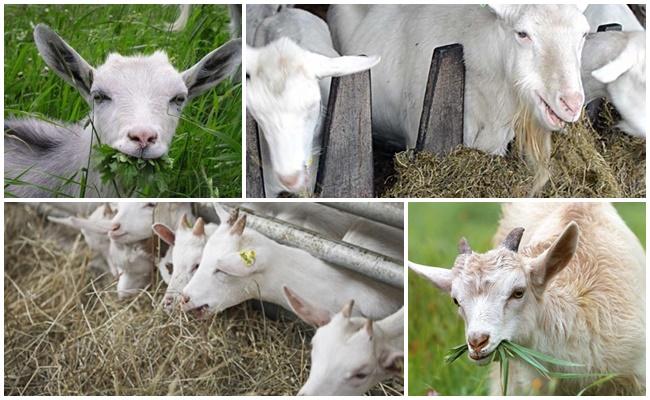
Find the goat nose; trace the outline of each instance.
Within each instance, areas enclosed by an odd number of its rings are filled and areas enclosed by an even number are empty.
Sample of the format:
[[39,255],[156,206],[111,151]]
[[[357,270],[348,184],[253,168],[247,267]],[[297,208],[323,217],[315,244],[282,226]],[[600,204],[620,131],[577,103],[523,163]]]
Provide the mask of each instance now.
[[144,149],[148,146],[156,143],[158,137],[158,133],[148,130],[139,130],[135,131],[130,131],[127,136],[131,141],[136,142],[140,147]]
[[580,92],[571,92],[573,93],[562,94],[559,99],[562,106],[566,108],[566,110],[569,114],[575,118],[579,117],[584,101],[584,94]]
[[292,189],[296,188],[300,182],[301,175],[298,171],[297,173],[286,175],[279,175],[279,179],[282,184],[286,187]]
[[116,231],[120,229],[121,226],[120,223],[113,223],[111,227],[112,232],[113,231]]
[[468,341],[471,348],[476,352],[480,351],[482,349],[488,344],[490,337],[488,334],[482,333],[484,334],[476,334],[470,335],[469,341]]
[[189,296],[185,295],[182,295],[180,299],[180,303],[184,305],[190,302],[190,300]]

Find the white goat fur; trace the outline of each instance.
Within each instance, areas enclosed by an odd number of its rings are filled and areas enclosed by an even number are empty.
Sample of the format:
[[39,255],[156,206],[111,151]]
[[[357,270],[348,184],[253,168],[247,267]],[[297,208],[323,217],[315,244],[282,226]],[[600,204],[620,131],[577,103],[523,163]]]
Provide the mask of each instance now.
[[267,196],[274,197],[284,191],[309,194],[313,191],[317,166],[317,156],[320,151],[322,125],[329,96],[330,77],[350,74],[371,68],[380,60],[375,57],[340,57],[333,46],[327,24],[315,15],[300,9],[284,8],[260,22],[254,34],[254,47],[247,46],[246,55],[247,89],[247,107],[257,122],[261,131],[261,146],[264,178]]
[[[44,25],[37,25],[34,31],[35,40],[40,54],[48,66],[63,79],[77,89],[90,106],[88,118],[74,124],[43,121],[35,119],[5,119],[5,177],[18,178],[34,185],[20,185],[9,189],[20,197],[50,197],[60,194],[79,195],[79,185],[75,182],[81,181],[81,169],[85,167],[94,153],[95,135],[104,143],[128,155],[148,159],[158,158],[166,154],[178,124],[179,117],[188,100],[205,92],[237,69],[241,59],[241,40],[233,40],[210,53],[195,65],[183,72],[178,72],[170,63],[165,52],[157,51],[151,55],[126,57],[114,53],[109,55],[104,65],[94,68],[52,30]],[[86,197],[117,197],[113,185],[102,183],[95,165],[91,163],[87,178]],[[74,176],[73,183],[67,182],[68,178]]]
[[[618,373],[619,377],[596,388],[594,394],[645,394],[645,255],[640,243],[610,204],[600,203],[516,203],[504,205],[502,218],[494,240],[503,244],[484,254],[473,253],[465,241],[459,247],[466,250],[457,259],[453,269],[424,267],[411,262],[411,268],[453,296],[461,306],[466,325],[467,341],[476,333],[488,334],[489,342],[480,352],[481,364],[502,340],[510,340],[554,357],[579,363],[586,368],[565,369],[569,372]],[[537,378],[544,380],[532,369],[515,360],[510,367],[510,394],[525,394],[531,392],[531,382]],[[575,394],[596,378],[581,378],[570,380],[560,380],[555,388],[555,394]],[[493,371],[492,390],[494,395],[501,393],[498,367]],[[512,245],[517,226],[525,228],[520,244]],[[509,296],[519,286],[524,294],[518,299]],[[472,288],[484,288],[477,297]]]
[[621,121],[616,125],[620,129],[631,136],[646,137],[646,44],[645,31],[641,32],[602,32],[590,34],[586,42],[583,52],[582,78],[587,102],[602,97],[607,98],[615,107],[621,116]]

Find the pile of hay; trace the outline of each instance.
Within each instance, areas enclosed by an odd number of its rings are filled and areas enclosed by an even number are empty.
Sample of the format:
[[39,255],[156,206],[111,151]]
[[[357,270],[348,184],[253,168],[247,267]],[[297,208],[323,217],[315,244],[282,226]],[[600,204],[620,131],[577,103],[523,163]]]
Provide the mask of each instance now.
[[[585,116],[577,123],[571,125],[565,134],[554,134],[550,171],[550,180],[536,196],[545,197],[633,198],[644,198],[646,193],[645,183],[646,148],[644,140],[630,137],[613,128],[612,108],[604,107],[600,117],[606,121],[606,128],[597,133]],[[493,156],[472,149],[460,147],[446,156],[436,156],[425,152],[414,155],[412,151],[398,153],[395,158],[395,174],[389,179],[383,196],[397,198],[457,197],[478,198],[527,197],[533,192],[534,174],[515,150],[505,157]]]
[[[119,302],[116,297],[114,280],[90,272],[87,267],[91,254],[80,237],[62,227],[47,223],[28,206],[7,203],[5,207],[5,331],[4,346],[5,395],[270,395],[294,395],[308,376],[309,342],[314,331],[301,322],[281,316],[277,322],[266,318],[249,304],[240,305],[206,322],[196,321],[181,313],[169,317],[159,306],[166,286],[156,281],[151,289],[128,301]],[[396,395],[403,393],[403,380],[374,388],[373,394]]]

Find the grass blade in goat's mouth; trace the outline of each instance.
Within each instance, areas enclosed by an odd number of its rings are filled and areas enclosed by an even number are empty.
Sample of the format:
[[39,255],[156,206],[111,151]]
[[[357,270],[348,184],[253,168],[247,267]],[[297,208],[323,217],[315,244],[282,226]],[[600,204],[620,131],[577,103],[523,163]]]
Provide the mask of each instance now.
[[[505,395],[508,393],[508,380],[510,359],[517,359],[531,366],[541,375],[548,379],[554,378],[559,379],[577,379],[593,377],[598,379],[581,390],[577,395],[582,395],[588,390],[603,384],[617,377],[617,373],[591,373],[569,372],[557,372],[551,371],[542,363],[546,363],[562,367],[579,368],[584,368],[584,365],[570,361],[562,360],[512,342],[503,340],[491,354],[491,361],[496,361],[500,363],[502,394]],[[444,359],[446,364],[451,364],[468,351],[467,344],[461,344],[450,349]]]

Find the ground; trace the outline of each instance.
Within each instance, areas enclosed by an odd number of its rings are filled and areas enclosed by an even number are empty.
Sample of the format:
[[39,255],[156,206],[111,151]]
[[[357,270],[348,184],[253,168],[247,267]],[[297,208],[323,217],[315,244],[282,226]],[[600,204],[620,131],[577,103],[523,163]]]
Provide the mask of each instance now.
[[[5,5],[5,95],[5,116],[29,116],[73,122],[83,118],[88,111],[88,107],[77,91],[49,70],[38,54],[33,38],[33,27],[39,23],[45,23],[57,32],[92,65],[102,64],[109,52],[118,52],[124,55],[147,53],[162,49],[167,52],[173,65],[180,71],[190,67],[211,51],[230,39],[228,27],[229,17],[226,5],[201,5],[193,7],[187,27],[182,32],[168,32],[165,27],[176,19],[179,8],[175,6],[145,5]],[[184,112],[169,153],[174,162],[174,169],[157,176],[155,188],[147,192],[148,197],[241,197],[241,160],[242,156],[241,135],[241,85],[226,80],[215,89],[191,101]],[[10,188],[5,190],[5,196],[11,196]]]
[[[448,350],[464,342],[464,325],[455,305],[447,294],[441,292],[410,271],[408,281],[409,292],[408,307],[408,353],[409,395],[424,395],[431,391],[443,395],[485,395],[488,391],[488,368],[477,367],[464,358],[446,366],[443,359]],[[409,260],[419,263],[450,267],[457,254],[457,245],[460,237],[466,237],[474,251],[483,252],[491,249],[491,239],[496,231],[500,210],[497,203],[410,203],[409,208]],[[614,204],[625,221],[645,246],[645,205],[641,203],[619,203]]]

